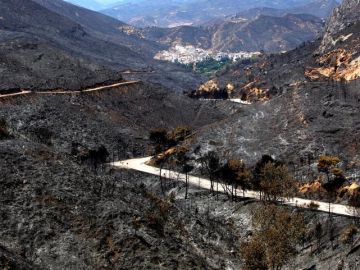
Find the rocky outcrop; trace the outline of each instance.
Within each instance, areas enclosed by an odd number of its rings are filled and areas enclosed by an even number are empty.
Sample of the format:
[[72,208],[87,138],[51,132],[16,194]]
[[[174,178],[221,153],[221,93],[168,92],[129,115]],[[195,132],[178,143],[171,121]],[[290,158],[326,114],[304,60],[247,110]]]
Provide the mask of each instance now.
[[320,52],[324,52],[332,48],[336,39],[337,34],[342,30],[360,21],[359,13],[360,14],[360,0],[344,0],[340,7],[335,9],[332,15],[327,23],[326,28],[322,42],[320,48]]
[[305,75],[312,80],[318,80],[322,77],[330,78],[335,81],[350,81],[358,79],[360,76],[360,57],[353,56],[353,54],[343,49],[338,49],[330,52],[320,57],[317,61],[319,67],[315,68],[310,68],[305,71]]

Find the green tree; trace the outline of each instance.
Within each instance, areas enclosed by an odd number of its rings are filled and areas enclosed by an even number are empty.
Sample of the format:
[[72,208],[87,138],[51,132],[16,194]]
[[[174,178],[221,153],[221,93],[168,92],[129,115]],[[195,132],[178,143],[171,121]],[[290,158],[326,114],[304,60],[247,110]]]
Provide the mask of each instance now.
[[263,199],[266,201],[276,201],[282,198],[289,198],[293,196],[295,192],[296,188],[296,181],[289,172],[285,165],[278,165],[272,162],[266,163],[261,172],[261,183],[260,181],[261,192],[264,194]]
[[[254,230],[253,235],[248,243],[252,244],[246,249],[250,254],[246,254],[245,259],[245,265],[255,266],[253,262],[254,258],[259,258],[260,268],[246,268],[249,269],[270,269],[277,270],[282,268],[297,252],[297,246],[301,241],[305,233],[305,226],[304,217],[298,213],[290,213],[287,209],[278,207],[273,205],[259,207],[254,213],[252,219],[252,223]],[[268,268],[264,268],[264,261],[267,267]],[[251,252],[254,254],[251,256]]]
[[258,237],[252,237],[250,241],[248,242],[243,244],[241,248],[241,256],[244,262],[244,266],[243,269],[246,270],[267,270],[268,268],[267,260],[266,255],[266,248]]
[[186,126],[179,126],[172,130],[168,136],[169,140],[173,142],[174,146],[175,145],[179,142],[181,142],[185,140],[187,136],[189,136],[191,133],[191,128]]
[[231,186],[231,195],[233,199],[237,196],[236,191],[239,186],[243,191],[243,195],[245,194],[245,190],[249,188],[252,177],[251,171],[247,169],[244,162],[242,160],[232,159],[233,160],[228,160],[226,164],[221,168],[221,176],[225,181],[225,183]]
[[321,172],[326,173],[328,182],[330,181],[330,173],[333,169],[333,173],[337,174],[337,175],[341,174],[339,170],[334,170],[340,161],[339,157],[331,156],[323,155],[325,156],[320,156],[317,166],[319,172]]
[[214,184],[216,177],[219,172],[220,168],[220,160],[218,156],[215,151],[211,151],[200,157],[198,161],[200,162],[203,173],[207,174],[209,178],[211,187],[210,189],[214,196],[215,193]]
[[160,129],[154,129],[150,131],[149,139],[154,149],[154,153],[157,154],[161,153],[162,152],[167,149],[168,143],[167,130],[162,128],[158,128]]
[[263,155],[262,157],[256,164],[253,171],[253,177],[251,183],[251,188],[255,190],[260,190],[261,188],[260,184],[262,179],[262,171],[265,165],[270,162],[274,162],[275,164],[275,161],[271,156],[267,155]]

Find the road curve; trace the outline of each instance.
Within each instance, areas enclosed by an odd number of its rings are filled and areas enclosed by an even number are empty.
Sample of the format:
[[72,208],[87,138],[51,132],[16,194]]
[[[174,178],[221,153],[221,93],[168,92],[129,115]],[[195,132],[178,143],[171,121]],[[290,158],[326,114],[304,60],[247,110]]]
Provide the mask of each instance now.
[[[329,212],[329,209],[332,214],[353,217],[358,216],[354,208],[345,205],[337,204],[330,204],[326,202],[293,197],[295,198],[289,199],[283,199],[280,203],[294,207],[304,208],[324,212]],[[129,169],[138,171],[154,175],[159,175],[160,170],[156,167],[150,166],[146,164],[153,157],[145,157],[143,158],[138,158],[115,162],[111,163],[111,166],[121,169]],[[189,184],[193,185],[206,190],[211,190],[211,185],[210,180],[203,178],[195,176],[189,175],[188,178]],[[162,174],[165,178],[185,182],[185,175],[171,170],[162,169]],[[259,192],[255,191],[245,191],[243,195],[243,190],[237,189],[237,196],[256,199],[260,198]],[[219,186],[219,192],[223,193],[227,193],[226,190],[225,185],[221,183]],[[316,208],[311,208],[309,204],[314,203],[319,206]]]

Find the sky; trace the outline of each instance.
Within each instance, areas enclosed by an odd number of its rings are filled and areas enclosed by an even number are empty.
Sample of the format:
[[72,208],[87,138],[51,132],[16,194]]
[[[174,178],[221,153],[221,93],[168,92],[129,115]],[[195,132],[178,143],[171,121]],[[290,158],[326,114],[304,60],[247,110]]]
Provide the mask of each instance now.
[[125,0],[65,0],[65,1],[81,6],[91,9],[98,10],[103,9],[107,7],[107,5],[112,5],[110,4],[118,3]]
[[102,4],[111,4],[117,2],[121,2],[118,0],[95,0],[98,2]]
[[[104,9],[109,7],[109,5],[122,2],[137,2],[140,0],[65,0],[65,1],[85,7],[90,9],[99,10]],[[341,0],[336,0],[339,2],[341,2]],[[155,0],[148,0],[151,1],[157,1]],[[282,1],[287,1],[285,0],[279,0]]]

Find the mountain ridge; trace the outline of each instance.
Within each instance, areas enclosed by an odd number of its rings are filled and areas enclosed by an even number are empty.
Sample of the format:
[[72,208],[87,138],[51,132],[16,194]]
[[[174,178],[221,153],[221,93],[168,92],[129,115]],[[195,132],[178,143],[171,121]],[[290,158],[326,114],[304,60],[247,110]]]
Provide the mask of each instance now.
[[304,42],[315,39],[322,30],[323,24],[322,20],[312,15],[296,14],[287,14],[281,17],[262,15],[252,20],[238,20],[238,19],[218,21],[210,26],[181,26],[174,28],[165,29],[152,27],[143,29],[142,33],[148,39],[156,41],[166,45],[173,46],[177,44],[186,45],[192,45],[200,48],[226,52],[251,51],[279,52],[292,49]]
[[[167,27],[183,25],[197,25],[208,21],[233,15],[239,12],[253,8],[260,7],[266,7],[290,9],[308,4],[313,2],[313,0],[297,0],[285,1],[265,0],[249,1],[237,0],[225,1],[221,0],[205,1],[207,0],[195,1],[191,0],[182,2],[176,1],[165,1],[153,3],[148,1],[142,1],[134,3],[127,3],[116,5],[112,8],[101,11],[105,14],[109,15],[138,27],[154,26],[161,27]],[[316,0],[316,2],[322,1],[331,2],[334,0]]]
[[242,18],[251,19],[260,15],[278,16],[281,17],[287,14],[307,14],[315,16],[323,19],[327,19],[332,13],[334,9],[339,6],[338,2],[334,0],[318,0],[309,3],[303,6],[296,7],[285,9],[279,9],[267,7],[263,7],[255,8],[241,12],[235,15],[234,18]]

